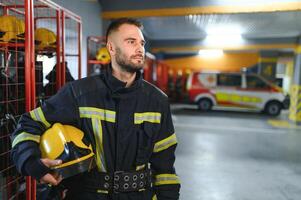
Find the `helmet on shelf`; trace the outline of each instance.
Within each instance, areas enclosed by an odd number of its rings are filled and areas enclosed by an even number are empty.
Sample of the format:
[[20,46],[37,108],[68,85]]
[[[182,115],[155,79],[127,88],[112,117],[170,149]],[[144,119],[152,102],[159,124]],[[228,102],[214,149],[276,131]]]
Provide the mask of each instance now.
[[109,63],[111,59],[108,51],[106,47],[102,47],[98,49],[96,56],[96,60],[100,61],[102,65],[103,64],[107,64]]
[[35,40],[36,50],[52,50],[52,51],[56,49],[57,39],[56,34],[52,31],[46,28],[37,28],[35,31]]
[[14,16],[8,15],[2,15],[4,16],[0,16],[0,42],[8,43],[9,42],[24,42],[25,32],[25,26],[24,21]]

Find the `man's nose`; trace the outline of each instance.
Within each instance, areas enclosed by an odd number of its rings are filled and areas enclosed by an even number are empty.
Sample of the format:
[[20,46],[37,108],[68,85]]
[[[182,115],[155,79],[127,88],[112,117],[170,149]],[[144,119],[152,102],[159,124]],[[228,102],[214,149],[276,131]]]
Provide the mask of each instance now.
[[138,45],[137,49],[136,50],[137,53],[144,53],[145,50],[143,45]]

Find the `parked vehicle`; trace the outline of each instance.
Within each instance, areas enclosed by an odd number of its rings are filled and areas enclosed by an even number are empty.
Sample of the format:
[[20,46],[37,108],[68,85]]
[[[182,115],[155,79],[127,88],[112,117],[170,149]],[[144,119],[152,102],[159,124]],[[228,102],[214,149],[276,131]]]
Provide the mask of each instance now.
[[268,114],[275,116],[279,115],[282,109],[287,109],[289,106],[289,96],[284,94],[281,88],[260,76],[255,74],[235,73],[220,73],[198,72],[194,72],[189,77],[187,83],[187,89],[190,102],[197,104],[199,109],[203,111],[211,110],[213,106],[217,106],[239,108],[246,108],[254,110],[263,111]]

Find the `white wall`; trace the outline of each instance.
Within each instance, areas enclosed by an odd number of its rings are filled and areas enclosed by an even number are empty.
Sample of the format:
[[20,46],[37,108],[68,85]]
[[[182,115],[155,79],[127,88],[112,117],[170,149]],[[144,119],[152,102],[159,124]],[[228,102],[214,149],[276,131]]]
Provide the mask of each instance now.
[[103,32],[102,31],[103,22],[101,18],[101,14],[102,10],[100,3],[96,0],[53,0],[54,2],[63,7],[66,8],[71,11],[80,16],[82,20],[82,28],[83,32],[82,41],[82,77],[86,77],[87,59],[87,37],[90,36],[102,36]]

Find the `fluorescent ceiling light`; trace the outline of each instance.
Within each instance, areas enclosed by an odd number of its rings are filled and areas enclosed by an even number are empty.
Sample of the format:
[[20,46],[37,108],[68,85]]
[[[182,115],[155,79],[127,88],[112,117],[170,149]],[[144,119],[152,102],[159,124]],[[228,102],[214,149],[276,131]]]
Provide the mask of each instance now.
[[212,26],[208,26],[206,29],[206,33],[209,35],[222,35],[220,34],[227,35],[241,35],[243,31],[241,27],[237,25],[228,24],[222,25],[216,24]]
[[207,36],[205,39],[205,43],[209,45],[225,46],[241,44],[243,43],[243,39],[241,35],[243,31],[242,30],[240,27],[241,26],[233,25],[224,25],[222,26],[216,25],[214,26],[208,26],[206,30]]
[[208,49],[205,50],[201,49],[203,50],[199,50],[199,54],[201,57],[208,58],[215,58],[223,56],[223,50],[219,49],[210,49],[206,50]]
[[228,45],[226,46],[230,45],[241,44],[243,41],[242,36],[239,34],[235,34],[229,35],[225,34],[222,34],[218,35],[207,35],[207,37],[205,39],[206,44],[213,45],[217,45],[219,46]]

